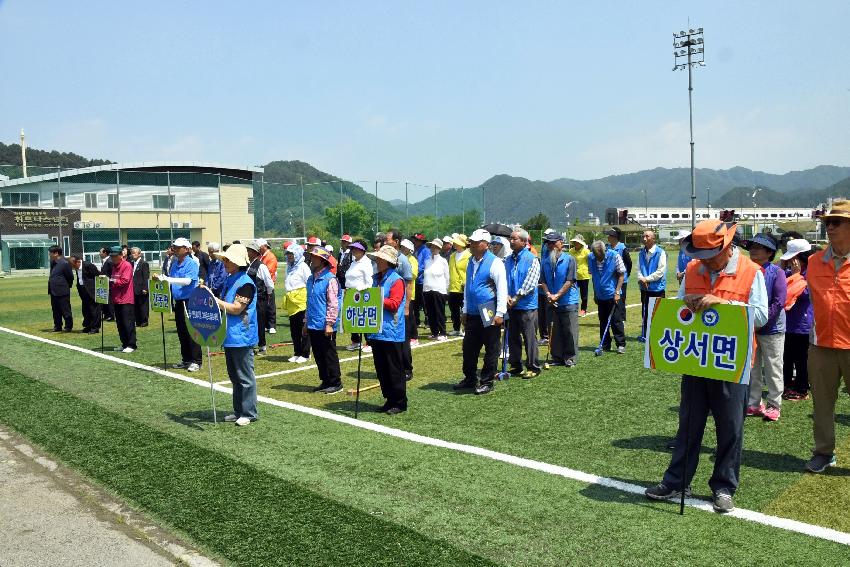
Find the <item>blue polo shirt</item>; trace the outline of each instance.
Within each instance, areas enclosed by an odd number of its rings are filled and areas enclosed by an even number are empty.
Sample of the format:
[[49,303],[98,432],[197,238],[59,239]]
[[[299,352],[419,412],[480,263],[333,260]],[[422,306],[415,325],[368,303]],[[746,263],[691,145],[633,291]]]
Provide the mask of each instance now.
[[171,284],[172,296],[175,300],[187,300],[198,285],[199,273],[199,265],[193,260],[191,256],[187,255],[183,260],[182,265],[178,260],[174,259],[171,263],[168,276],[175,278],[188,278],[193,281],[188,285]]

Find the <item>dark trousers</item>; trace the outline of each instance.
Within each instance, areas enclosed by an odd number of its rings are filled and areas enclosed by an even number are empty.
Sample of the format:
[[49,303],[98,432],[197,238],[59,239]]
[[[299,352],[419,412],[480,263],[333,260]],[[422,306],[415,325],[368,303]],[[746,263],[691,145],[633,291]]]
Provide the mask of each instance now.
[[417,289],[416,294],[416,298],[410,302],[409,316],[410,322],[406,327],[406,336],[407,340],[414,339],[418,340],[419,336],[418,327],[420,319],[419,312],[423,305],[424,298]]
[[302,311],[289,317],[290,329],[294,350],[294,355],[306,358],[310,358],[310,335],[304,336],[302,331],[306,314],[306,311]]
[[502,327],[493,325],[484,327],[480,316],[467,314],[466,319],[466,326],[462,349],[463,359],[463,372],[466,382],[477,383],[477,364],[481,349],[484,346],[484,362],[480,373],[482,383],[488,383],[493,381],[496,372],[500,346],[500,335]]
[[453,331],[460,331],[461,327],[461,309],[463,304],[464,296],[463,292],[449,292],[448,301]]
[[268,328],[270,329],[276,327],[276,305],[274,289],[273,289],[268,292],[266,307],[266,324],[264,328]]
[[784,381],[784,387],[786,392],[790,390],[803,394],[807,394],[809,390],[808,365],[809,334],[785,333],[783,369]]
[[576,280],[576,284],[578,288],[580,293],[581,302],[580,311],[587,311],[588,300],[589,280],[585,279],[586,280]]
[[406,373],[412,375],[413,370],[412,353],[410,342],[412,330],[415,329],[415,323],[413,313],[411,310],[408,315],[405,316],[405,339],[402,345],[402,353],[403,367]]
[[177,332],[181,350],[181,359],[183,363],[194,363],[202,366],[202,353],[200,345],[192,340],[185,318],[186,304],[186,300],[174,300],[174,314]]
[[[649,299],[653,297],[665,297],[665,290],[657,291],[651,291],[640,289],[642,316],[642,325],[641,336],[646,338],[646,330],[648,323],[648,311]],[[621,298],[621,302],[625,305],[625,298]]]
[[101,306],[94,301],[85,289],[78,286],[78,292],[82,303],[83,325],[83,330],[99,330],[101,323]]
[[[268,312],[267,309],[257,308],[256,311],[257,319],[258,341],[257,347],[262,348],[266,346],[266,330],[269,326],[267,319]],[[268,301],[268,296],[258,296],[258,306],[266,305]]]
[[378,340],[372,340],[371,344],[374,363],[382,394],[387,400],[387,409],[394,407],[407,410],[406,382],[405,372],[402,361],[402,347],[403,343]]
[[114,311],[117,328],[121,342],[122,349],[129,347],[135,349],[137,348],[136,341],[136,332],[135,328],[136,324],[133,304],[114,304]]
[[326,387],[341,385],[341,372],[339,364],[339,360],[336,349],[336,333],[332,333],[331,336],[326,336],[324,330],[314,330],[308,329],[309,340],[313,350],[313,354],[318,368],[321,386]]
[[54,330],[62,330],[64,321],[64,330],[72,330],[73,326],[73,318],[70,300],[70,295],[55,296],[51,294],[51,304],[54,326]]
[[351,333],[351,341],[353,344],[357,344],[361,343],[362,339],[362,335],[359,333]]
[[[739,485],[739,472],[743,439],[743,426],[749,386],[735,383],[685,375],[682,380],[678,430],[671,462],[663,478],[664,485],[677,490],[689,486],[697,469],[708,413],[712,414],[716,430],[717,444],[713,474],[708,482],[713,492],[726,488],[733,495]],[[687,444],[687,467],[682,477]]]
[[537,309],[524,310],[511,309],[507,323],[508,327],[509,367],[517,370],[522,368],[522,353],[523,343],[525,344],[526,360],[526,369],[540,371],[539,354],[537,340]]
[[539,332],[541,340],[548,340],[549,336],[549,325],[546,295],[538,295],[538,304],[537,319]]
[[621,296],[620,303],[622,310],[622,321],[625,322],[626,320],[627,291],[627,282],[623,282],[621,289]]
[[134,295],[134,315],[136,324],[142,326],[147,326],[149,319],[149,313],[150,309],[149,304],[149,294],[145,293],[143,294]]
[[578,311],[574,309],[572,310],[560,310],[549,306],[547,316],[551,322],[552,333],[549,339],[551,347],[550,351],[553,361],[557,363],[564,363],[568,360],[576,362],[578,350]]
[[429,291],[424,293],[425,307],[425,311],[432,336],[442,336],[446,335],[446,317],[445,312],[446,296],[437,291]]
[[609,315],[613,312],[611,319],[610,331],[604,338],[602,346],[604,350],[611,350],[612,334],[617,346],[625,346],[625,334],[624,330],[625,310],[625,300],[621,297],[620,301],[615,304],[614,299],[603,300],[597,299],[600,339],[602,341]]
[[[418,338],[418,328],[422,319],[421,315],[421,311],[424,311],[424,318],[427,324],[429,317],[425,301],[424,288],[422,282],[417,281],[415,284],[415,300],[411,302],[411,312],[414,316],[415,322],[415,328],[417,328],[416,334],[412,338]],[[424,266],[420,269],[424,270]]]

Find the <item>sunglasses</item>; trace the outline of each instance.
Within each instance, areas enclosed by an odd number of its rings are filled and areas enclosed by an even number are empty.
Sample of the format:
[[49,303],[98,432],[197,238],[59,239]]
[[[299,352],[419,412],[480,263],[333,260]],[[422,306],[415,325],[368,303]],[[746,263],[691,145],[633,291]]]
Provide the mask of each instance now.
[[850,219],[832,218],[825,220],[825,224],[827,227],[832,225],[833,226],[840,226],[843,224],[850,222]]

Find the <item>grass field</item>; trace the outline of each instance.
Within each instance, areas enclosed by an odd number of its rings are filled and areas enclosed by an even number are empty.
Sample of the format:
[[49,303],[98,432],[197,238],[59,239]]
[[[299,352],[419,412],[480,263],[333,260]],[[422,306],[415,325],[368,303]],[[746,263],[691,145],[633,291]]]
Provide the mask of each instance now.
[[[690,510],[681,518],[673,505],[445,449],[430,447],[273,406],[260,405],[261,420],[246,429],[212,424],[208,390],[162,376],[0,332],[0,420],[215,557],[232,563],[310,565],[444,564],[551,565],[740,565],[760,562],[761,556],[801,565],[850,564],[849,547],[742,520]],[[372,411],[383,401],[376,389],[361,397],[361,418],[419,434],[494,450],[642,485],[657,483],[670,458],[666,443],[677,427],[678,377],[644,371],[638,343],[630,342],[626,355],[591,356],[598,339],[595,315],[581,320],[582,351],[578,368],[549,370],[533,381],[510,379],[488,396],[456,395],[450,387],[460,376],[460,341],[414,349],[415,377],[409,385],[410,411],[393,418]],[[784,404],[780,422],[747,421],[738,506],[850,533],[850,468],[837,468],[822,476],[802,474],[811,446],[811,401]],[[52,327],[45,278],[0,279],[0,325],[95,350],[100,349],[100,336],[46,333]],[[308,390],[318,382],[315,368],[259,379],[260,395],[353,416],[353,397],[313,395]],[[138,352],[111,355],[151,365],[163,365],[158,316],[140,333]],[[843,394],[838,407],[839,463],[850,460],[850,399]],[[697,496],[707,497],[714,429],[709,425],[694,488]],[[285,361],[293,351],[284,345],[256,361],[258,375],[298,368]],[[165,318],[169,363],[177,360],[179,351],[172,322]],[[342,363],[345,387],[354,386],[357,362]],[[213,357],[214,380],[227,381],[223,357]],[[637,335],[639,309],[629,309],[627,336]],[[375,382],[371,359],[363,358],[365,384]],[[118,346],[115,326],[107,323],[106,347]],[[285,316],[280,316],[276,341],[286,342]],[[229,395],[217,395],[218,409],[229,407]],[[192,377],[206,379],[206,368]]]

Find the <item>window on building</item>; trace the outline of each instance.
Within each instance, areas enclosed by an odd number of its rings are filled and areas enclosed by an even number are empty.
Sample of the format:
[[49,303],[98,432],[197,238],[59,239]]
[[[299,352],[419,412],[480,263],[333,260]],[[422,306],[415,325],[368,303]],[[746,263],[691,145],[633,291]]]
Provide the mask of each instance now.
[[117,209],[119,201],[118,194],[116,193],[107,194],[107,207],[111,209]]
[[779,216],[781,218],[785,218],[788,216],[784,213],[780,213]]
[[676,219],[680,218],[680,214],[676,213],[674,213],[670,216],[673,218],[677,218]]
[[670,217],[671,216],[667,213],[662,213],[660,217],[660,218],[665,219],[669,219]]
[[777,218],[778,216],[778,215],[774,213],[774,214],[769,215],[772,217],[770,218]]
[[254,198],[252,197],[247,198],[248,204],[248,213],[250,214],[254,214]]
[[53,206],[58,208],[59,207],[66,207],[66,193],[62,192],[53,192]]
[[97,208],[98,204],[97,195],[96,193],[84,193],[85,201],[85,208]]
[[648,216],[653,219],[657,219],[657,214],[655,213],[653,213]]
[[153,209],[175,209],[175,196],[173,195],[170,196],[166,194],[167,195],[153,195]]
[[35,207],[39,206],[39,197],[38,193],[33,193],[3,192],[1,201],[3,206],[22,206]]

